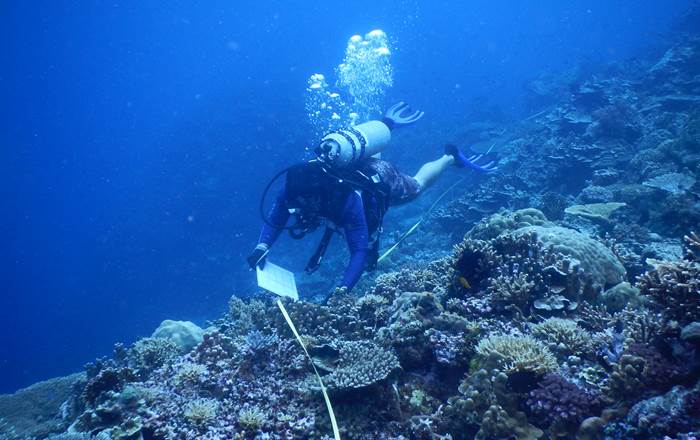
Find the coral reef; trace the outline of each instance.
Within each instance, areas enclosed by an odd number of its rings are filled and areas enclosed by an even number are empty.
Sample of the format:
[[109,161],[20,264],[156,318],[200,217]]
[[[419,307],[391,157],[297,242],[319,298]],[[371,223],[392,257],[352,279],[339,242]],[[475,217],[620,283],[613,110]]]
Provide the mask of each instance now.
[[[501,313],[505,311],[517,315],[529,316],[536,311],[547,313],[562,313],[575,309],[583,298],[596,298],[598,291],[593,285],[592,278],[581,269],[579,261],[548,247],[540,241],[536,233],[523,232],[526,227],[516,230],[522,232],[516,233],[505,232],[487,241],[471,239],[470,235],[456,247],[453,255],[456,278],[464,278],[469,284],[468,288],[454,283],[452,295],[461,296],[468,292],[470,302],[481,301],[480,312],[491,313]],[[482,223],[491,222],[490,217]]]
[[700,382],[693,388],[688,388],[681,386],[676,386],[663,395],[653,397],[639,402],[632,407],[623,421],[606,428],[606,432],[615,433],[625,438],[641,439],[646,438],[668,438],[674,435],[700,430],[700,419],[698,419],[700,387]]
[[144,338],[136,342],[128,349],[117,343],[115,349],[115,357],[121,365],[128,367],[136,374],[144,378],[152,372],[163,365],[175,359],[180,353],[183,346],[168,338],[152,337],[150,338]]
[[623,353],[603,387],[606,396],[610,401],[633,402],[654,392],[664,392],[675,383],[680,383],[684,374],[680,366],[676,365],[650,345],[638,343],[633,343]]
[[[551,89],[557,101],[520,124],[467,128],[498,134],[499,172],[463,184],[455,198],[426,218],[424,232],[410,237],[410,249],[400,249],[383,262],[376,277],[365,276],[353,294],[338,289],[322,303],[283,301],[329,391],[343,439],[399,439],[676,438],[696,438],[700,427],[700,237],[691,231],[700,223],[700,113],[697,108],[700,38],[685,36],[656,61],[625,66]],[[231,298],[227,312],[205,330],[190,322],[164,321],[154,334],[129,346],[118,344],[111,359],[99,359],[85,367],[87,373],[33,386],[12,396],[0,396],[0,438],[112,439],[325,439],[331,435],[330,421],[312,367],[271,298],[262,294],[252,299]],[[679,239],[685,233],[685,250]]]

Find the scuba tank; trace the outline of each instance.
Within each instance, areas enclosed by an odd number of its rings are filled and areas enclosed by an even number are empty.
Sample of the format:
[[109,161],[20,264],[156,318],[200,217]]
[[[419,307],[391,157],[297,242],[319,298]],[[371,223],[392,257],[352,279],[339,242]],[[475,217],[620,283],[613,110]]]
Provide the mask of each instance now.
[[315,150],[318,159],[330,166],[341,168],[351,166],[366,158],[380,153],[390,141],[391,135],[389,127],[383,122],[378,120],[373,120],[361,124],[343,129],[327,134]]

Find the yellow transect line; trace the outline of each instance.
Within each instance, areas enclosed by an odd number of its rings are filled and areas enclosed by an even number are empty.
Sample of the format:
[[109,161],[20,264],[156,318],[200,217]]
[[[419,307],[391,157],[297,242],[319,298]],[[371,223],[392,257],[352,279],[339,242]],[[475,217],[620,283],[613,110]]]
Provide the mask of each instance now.
[[418,221],[397,240],[397,242],[381,255],[377,260],[377,262],[380,262],[398,247],[402,241],[410,235],[427,217],[430,213],[441,200],[453,189],[463,181],[464,181],[466,177],[462,177],[445,191],[433,202],[429,208],[421,217]]
[[304,344],[287,311],[280,299],[277,299],[277,304],[281,311],[288,325],[311,363],[312,366],[321,388],[322,393],[327,407],[331,422],[335,440],[341,440],[341,439],[337,423],[331,403],[325,387],[314,363],[313,360]]

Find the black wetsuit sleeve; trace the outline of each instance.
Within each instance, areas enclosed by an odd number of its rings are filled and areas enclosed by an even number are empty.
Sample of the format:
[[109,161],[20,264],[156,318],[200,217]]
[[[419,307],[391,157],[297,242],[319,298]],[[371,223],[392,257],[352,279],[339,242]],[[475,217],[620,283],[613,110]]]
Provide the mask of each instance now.
[[283,230],[290,216],[286,203],[285,188],[282,188],[278,194],[267,216],[267,220],[263,225],[259,239],[259,243],[264,243],[271,247]]

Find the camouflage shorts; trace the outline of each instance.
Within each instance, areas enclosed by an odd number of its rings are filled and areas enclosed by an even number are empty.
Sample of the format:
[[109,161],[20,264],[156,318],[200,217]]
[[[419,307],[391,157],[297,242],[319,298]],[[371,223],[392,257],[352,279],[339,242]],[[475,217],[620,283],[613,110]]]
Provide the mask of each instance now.
[[390,205],[396,205],[408,202],[416,198],[421,193],[421,187],[417,181],[412,177],[400,172],[394,165],[387,161],[379,159],[371,158],[367,161],[366,167],[372,170],[379,175],[383,183],[389,186],[391,192]]

